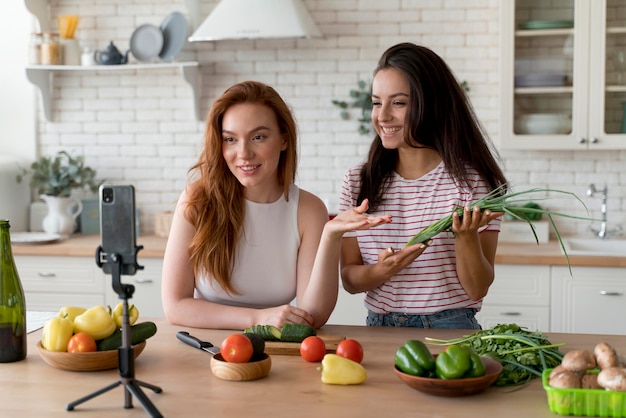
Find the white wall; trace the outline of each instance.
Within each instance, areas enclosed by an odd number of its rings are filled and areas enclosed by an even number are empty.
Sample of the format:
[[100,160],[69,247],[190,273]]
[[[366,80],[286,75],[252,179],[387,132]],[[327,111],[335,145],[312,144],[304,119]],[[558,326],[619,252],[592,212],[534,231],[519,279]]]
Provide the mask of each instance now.
[[[411,41],[429,46],[445,58],[460,80],[467,80],[471,87],[470,97],[480,118],[493,138],[498,139],[499,91],[499,0],[303,0],[326,37],[322,39],[302,40],[227,41],[187,45],[179,59],[200,61],[202,74],[201,105],[205,115],[213,99],[231,84],[248,78],[271,83],[293,108],[301,133],[299,179],[301,186],[328,199],[334,205],[345,169],[365,156],[371,139],[357,135],[355,120],[342,121],[331,99],[348,99],[348,93],[360,79],[368,80],[379,56],[388,47],[400,41]],[[50,154],[59,149],[75,150],[85,154],[88,162],[107,180],[133,183],[137,189],[137,203],[142,212],[142,232],[153,231],[153,213],[171,208],[184,184],[186,170],[195,159],[201,146],[204,123],[193,118],[191,90],[174,69],[116,75],[102,72],[97,74],[73,73],[57,77],[54,92],[54,121],[43,120],[41,108],[37,110],[39,143],[42,153]],[[503,152],[506,174],[514,184],[530,184],[562,188],[584,197],[588,182],[609,183],[609,211],[615,221],[624,221],[626,206],[625,152],[599,151],[593,152]],[[189,16],[182,0],[113,0],[105,1],[69,0],[50,0],[52,16],[73,12],[81,16],[78,35],[86,45],[104,48],[112,39],[120,49],[127,49],[133,29],[144,23],[159,24],[168,13],[178,10]],[[564,233],[583,232],[586,223],[558,220]],[[200,0],[200,13],[205,16],[217,1]],[[572,201],[550,201],[550,209],[568,209]],[[599,201],[588,199],[589,208],[599,209]],[[24,40],[22,53],[28,46]]]

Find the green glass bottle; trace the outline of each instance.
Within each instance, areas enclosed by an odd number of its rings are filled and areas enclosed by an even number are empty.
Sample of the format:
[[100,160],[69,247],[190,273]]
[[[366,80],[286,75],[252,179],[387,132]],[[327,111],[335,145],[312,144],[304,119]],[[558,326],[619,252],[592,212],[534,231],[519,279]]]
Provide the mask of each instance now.
[[0,220],[0,363],[14,362],[25,359],[27,352],[26,310],[24,294],[20,279],[13,259],[10,236],[10,225],[8,220]]

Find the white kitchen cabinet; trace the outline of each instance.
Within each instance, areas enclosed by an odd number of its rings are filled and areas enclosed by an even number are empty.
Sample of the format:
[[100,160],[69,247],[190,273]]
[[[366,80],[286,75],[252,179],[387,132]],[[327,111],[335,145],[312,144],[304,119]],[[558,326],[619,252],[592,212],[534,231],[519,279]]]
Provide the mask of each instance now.
[[602,334],[626,334],[626,272],[626,268],[573,267],[572,277],[567,267],[554,266],[552,269],[551,332]]
[[[626,53],[626,3],[622,0],[565,0],[557,2],[548,2],[541,0],[517,0],[501,2],[501,114],[500,147],[507,149],[626,149],[626,125],[623,120],[626,97],[626,68],[619,68],[618,52]],[[562,130],[529,133],[524,123],[530,114],[565,114],[565,122]]]
[[483,329],[490,328],[498,324],[515,323],[532,331],[538,330],[545,332],[550,330],[550,266],[511,265],[497,264],[495,268],[495,279],[489,290],[488,294],[484,299],[481,311],[477,313],[477,318]]
[[80,257],[25,256],[14,256],[15,262],[21,279],[25,294],[27,309],[33,311],[49,311],[56,312],[62,307],[68,305],[88,307],[105,304],[104,289],[104,282],[102,273],[92,258]]
[[[141,323],[141,317],[164,317],[161,299],[161,291],[162,259],[152,258],[143,258],[139,257],[138,263],[144,267],[143,271],[139,269],[135,275],[122,276],[120,281],[124,284],[130,284],[134,285],[135,289],[131,299],[127,303],[136,305],[139,310]],[[105,279],[106,297],[106,303],[112,307],[114,307],[122,301],[112,287],[112,276],[107,274]]]

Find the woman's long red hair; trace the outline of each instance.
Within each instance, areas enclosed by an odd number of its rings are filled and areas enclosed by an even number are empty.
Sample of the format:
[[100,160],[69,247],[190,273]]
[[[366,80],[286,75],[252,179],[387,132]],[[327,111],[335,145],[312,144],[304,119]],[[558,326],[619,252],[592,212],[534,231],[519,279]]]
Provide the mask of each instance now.
[[195,233],[189,248],[190,258],[196,278],[201,274],[209,274],[225,291],[237,294],[230,281],[237,245],[241,237],[244,220],[244,188],[230,171],[222,155],[222,123],[225,112],[233,105],[244,103],[256,103],[266,106],[274,111],[280,131],[287,143],[286,149],[281,152],[277,175],[279,183],[284,186],[284,195],[287,200],[290,185],[295,181],[297,162],[297,130],[295,121],[288,106],[273,88],[260,82],[246,81],[231,86],[215,101],[210,109],[206,125],[203,150],[197,162],[191,167],[190,172],[194,178],[187,187],[189,200],[184,212],[184,217],[195,226]]

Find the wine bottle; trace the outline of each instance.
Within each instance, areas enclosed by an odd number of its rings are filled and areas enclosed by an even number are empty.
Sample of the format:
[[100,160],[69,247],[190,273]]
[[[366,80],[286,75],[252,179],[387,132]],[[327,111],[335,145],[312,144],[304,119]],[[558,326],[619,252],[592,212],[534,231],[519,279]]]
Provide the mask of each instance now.
[[24,294],[20,279],[13,259],[10,235],[10,225],[8,220],[0,220],[0,363],[14,362],[25,359],[27,353],[26,324],[26,310]]

